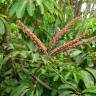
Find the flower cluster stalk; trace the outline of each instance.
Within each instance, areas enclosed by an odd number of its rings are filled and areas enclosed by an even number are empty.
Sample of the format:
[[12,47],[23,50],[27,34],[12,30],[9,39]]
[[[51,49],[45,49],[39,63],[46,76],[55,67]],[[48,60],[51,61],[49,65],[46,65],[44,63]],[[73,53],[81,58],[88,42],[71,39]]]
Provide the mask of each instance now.
[[39,38],[28,28],[27,29],[27,25],[26,27],[20,20],[17,20],[16,22],[25,33],[30,37],[39,48],[39,50],[40,48],[43,53],[47,53],[47,49],[44,45],[40,40],[41,39],[37,39]]
[[62,29],[53,36],[51,44],[51,49],[52,49],[60,38],[67,32],[71,29],[78,19],[80,19],[79,15],[78,17],[74,18],[71,22],[72,23],[68,24]]

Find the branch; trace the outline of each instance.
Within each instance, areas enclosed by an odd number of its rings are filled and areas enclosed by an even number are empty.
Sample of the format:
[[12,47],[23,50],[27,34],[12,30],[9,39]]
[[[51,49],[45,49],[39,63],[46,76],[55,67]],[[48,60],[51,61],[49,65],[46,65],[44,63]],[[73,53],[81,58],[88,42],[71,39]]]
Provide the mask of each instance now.
[[24,73],[26,74],[27,73],[32,76],[33,79],[38,83],[44,87],[49,90],[52,90],[52,88],[44,82],[36,77],[35,75],[24,68],[23,69]]

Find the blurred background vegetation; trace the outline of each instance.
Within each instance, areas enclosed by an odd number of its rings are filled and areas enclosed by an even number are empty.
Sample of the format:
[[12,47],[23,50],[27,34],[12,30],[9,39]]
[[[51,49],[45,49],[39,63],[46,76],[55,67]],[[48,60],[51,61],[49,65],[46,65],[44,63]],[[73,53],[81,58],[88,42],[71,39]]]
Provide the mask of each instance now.
[[0,0],[0,96],[96,96],[96,44],[96,40],[83,46],[82,45],[77,48],[74,48],[70,50],[59,53],[55,55],[46,54],[42,54],[42,53],[39,49],[28,36],[24,33],[20,27],[16,22],[17,19],[19,19],[44,43],[46,47],[50,50],[50,45],[53,36],[68,24],[75,18],[80,15],[80,18],[74,25],[56,44],[56,48],[65,43],[79,37],[82,34],[89,31],[90,30],[92,31],[88,38],[95,36],[96,36],[96,0]]

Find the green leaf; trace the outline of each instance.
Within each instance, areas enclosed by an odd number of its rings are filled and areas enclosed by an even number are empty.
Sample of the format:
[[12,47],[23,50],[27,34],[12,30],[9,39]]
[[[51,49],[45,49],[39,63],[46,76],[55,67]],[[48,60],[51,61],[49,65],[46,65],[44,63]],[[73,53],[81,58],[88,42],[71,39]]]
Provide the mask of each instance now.
[[[69,90],[67,89],[75,90],[77,88],[77,86],[75,84],[71,83],[69,84],[64,84],[59,86],[59,90],[63,89],[64,90]],[[74,89],[74,88],[75,88],[75,89]]]
[[28,14],[31,16],[33,16],[35,8],[35,6],[32,1],[33,0],[28,0],[27,7]]
[[35,54],[33,54],[33,62],[35,62],[39,60],[40,58],[39,54],[37,53]]
[[50,13],[53,13],[54,11],[54,7],[53,2],[48,1],[46,0],[44,3],[44,4],[47,8]]
[[34,91],[32,91],[29,96],[34,96]]
[[42,4],[42,0],[36,0],[37,4],[40,5]]
[[36,90],[36,96],[40,96],[38,90]]
[[68,72],[64,75],[65,80],[68,80],[70,78],[71,72],[70,71]]
[[20,96],[25,96],[25,93],[30,89],[25,89],[21,94]]
[[91,68],[86,68],[87,71],[91,73],[94,77],[96,80],[96,70]]
[[54,6],[58,9],[59,9],[58,4],[58,3],[54,1],[56,0],[51,0]]
[[47,55],[43,55],[45,56],[41,56],[42,60],[45,64],[47,64],[49,60],[49,56]]
[[96,86],[92,86],[94,87],[90,87],[82,91],[84,92],[81,93],[90,93],[88,92],[92,93],[96,93]]
[[28,1],[26,0],[21,0],[17,3],[19,3],[18,6],[17,11],[16,9],[16,14],[18,18],[22,18],[25,12],[25,9]]
[[57,74],[53,79],[53,81],[58,81],[59,77]]
[[8,23],[5,19],[2,18],[2,20],[5,26],[7,34],[8,33],[10,33],[11,32],[10,27]]
[[3,3],[7,0],[0,0],[1,3]]
[[14,51],[10,54],[14,57],[19,56],[20,57],[21,55],[22,58],[26,58],[30,53],[32,51],[27,51],[21,50],[23,51]]
[[18,81],[14,79],[12,80],[6,80],[4,81],[7,86],[16,86],[18,83]]
[[51,93],[51,96],[56,96],[57,92],[56,88],[55,90],[54,88]]
[[79,71],[75,72],[73,74],[75,82],[79,83],[79,82],[82,78],[82,77]]
[[32,52],[30,51],[23,51],[19,52],[22,57],[25,58]]
[[0,19],[0,35],[3,35],[5,33],[5,29],[3,21]]
[[16,11],[16,10],[18,7],[18,2],[14,2],[16,3],[14,4],[9,8],[8,12],[9,16],[13,16],[13,15]]
[[44,14],[44,7],[42,3],[39,7],[40,7],[41,13],[42,14]]
[[90,73],[89,73],[86,71],[82,70],[81,73],[81,74],[83,78],[82,80],[83,80],[86,87],[87,88],[88,88],[94,85],[94,80]]
[[4,62],[3,58],[3,54],[0,54],[0,70],[2,67]]
[[76,49],[74,50],[72,50],[70,54],[71,57],[74,57],[80,54],[81,53],[82,53],[80,50]]
[[59,96],[70,96],[72,93],[72,91],[67,91],[69,90],[65,91],[64,91],[59,94]]
[[[83,95],[85,96],[92,96],[92,94],[87,94],[89,93],[85,94]],[[93,96],[95,96],[94,94]]]
[[[20,85],[19,87],[16,88],[16,89],[13,89],[13,90],[10,96],[24,96],[25,93],[24,91],[26,91],[26,89],[28,89],[28,86],[25,85]],[[27,90],[28,91],[28,90]]]

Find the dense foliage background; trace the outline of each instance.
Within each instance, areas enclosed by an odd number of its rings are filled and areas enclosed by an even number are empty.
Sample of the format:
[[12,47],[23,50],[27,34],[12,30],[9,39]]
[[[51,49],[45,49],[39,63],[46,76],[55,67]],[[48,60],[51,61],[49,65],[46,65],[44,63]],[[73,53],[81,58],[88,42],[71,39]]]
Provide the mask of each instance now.
[[[85,40],[94,36],[96,36],[96,1],[94,0],[0,0],[0,96],[96,96],[96,43],[96,39],[90,43],[88,43],[72,49],[58,53],[54,55],[50,54],[51,50],[52,37],[63,28],[72,21],[74,17],[80,16],[80,19],[76,21],[73,27],[65,33],[61,39],[56,43],[55,48],[57,48],[64,43],[68,42],[76,38],[79,38],[80,35],[91,30],[91,34],[84,39]],[[49,53],[45,54],[44,54],[40,51],[38,46],[32,42],[35,40],[32,40],[24,33],[22,29],[15,21],[19,19],[42,41],[47,48]]]

